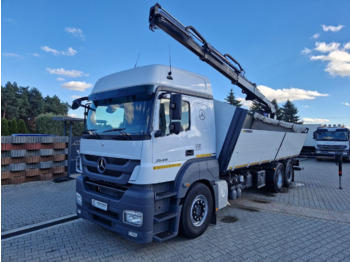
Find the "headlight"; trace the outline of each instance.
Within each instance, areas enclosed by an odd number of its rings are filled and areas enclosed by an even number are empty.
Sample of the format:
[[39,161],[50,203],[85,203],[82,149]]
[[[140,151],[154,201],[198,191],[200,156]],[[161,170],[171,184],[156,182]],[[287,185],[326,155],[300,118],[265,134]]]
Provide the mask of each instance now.
[[81,206],[82,206],[82,196],[78,193],[76,193],[76,203]]
[[125,210],[123,213],[123,222],[127,224],[131,224],[132,225],[140,227],[143,223],[143,213],[141,212],[130,210]]

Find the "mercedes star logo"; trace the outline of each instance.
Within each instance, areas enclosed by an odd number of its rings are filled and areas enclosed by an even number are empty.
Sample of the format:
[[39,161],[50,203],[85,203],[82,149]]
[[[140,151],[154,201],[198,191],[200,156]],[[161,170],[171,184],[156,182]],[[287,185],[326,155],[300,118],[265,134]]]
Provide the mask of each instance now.
[[106,163],[107,163],[105,158],[104,157],[100,157],[98,160],[97,165],[97,169],[101,174],[105,172],[106,168]]

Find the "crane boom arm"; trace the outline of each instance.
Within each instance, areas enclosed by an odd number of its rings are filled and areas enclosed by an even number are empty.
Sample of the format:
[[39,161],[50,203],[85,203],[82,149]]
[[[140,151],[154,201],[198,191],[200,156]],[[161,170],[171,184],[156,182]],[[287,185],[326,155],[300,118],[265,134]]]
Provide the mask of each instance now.
[[248,80],[244,76],[244,71],[240,64],[229,54],[222,54],[218,51],[205,40],[194,27],[190,26],[186,27],[165,10],[158,4],[155,4],[150,10],[149,22],[151,31],[155,29],[160,28],[198,56],[203,61],[207,63],[229,79],[234,84],[241,88],[243,93],[247,95],[245,100],[252,100],[264,108],[267,113],[275,114],[276,110],[274,105],[257,89],[256,85]]

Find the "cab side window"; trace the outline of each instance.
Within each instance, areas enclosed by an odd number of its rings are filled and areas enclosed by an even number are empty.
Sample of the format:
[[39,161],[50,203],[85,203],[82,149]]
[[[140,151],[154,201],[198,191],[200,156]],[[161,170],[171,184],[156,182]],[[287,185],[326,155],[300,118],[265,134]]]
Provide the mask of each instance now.
[[[170,130],[169,125],[170,127],[170,121],[169,106],[170,100],[166,98],[162,98],[160,101],[159,120],[159,131],[160,129],[162,135],[168,135],[170,134]],[[181,121],[182,131],[185,131],[190,130],[190,107],[189,102],[185,101],[182,101],[182,112]]]

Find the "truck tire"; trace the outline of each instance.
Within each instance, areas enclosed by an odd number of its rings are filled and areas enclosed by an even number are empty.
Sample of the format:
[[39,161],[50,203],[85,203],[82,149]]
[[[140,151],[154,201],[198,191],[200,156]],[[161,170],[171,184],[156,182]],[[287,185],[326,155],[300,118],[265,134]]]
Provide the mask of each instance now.
[[283,164],[278,162],[279,163],[276,163],[272,169],[268,170],[267,175],[266,181],[267,183],[267,188],[271,191],[276,193],[280,192],[283,186],[284,176],[284,168]]
[[292,160],[287,160],[285,163],[284,177],[284,181],[283,183],[285,187],[289,188],[291,186],[294,175],[294,171],[293,167]]
[[185,198],[180,221],[180,230],[182,234],[189,238],[195,238],[199,236],[204,233],[208,226],[211,220],[213,207],[213,200],[211,192],[209,188],[205,185],[201,183],[195,183],[190,189]]

